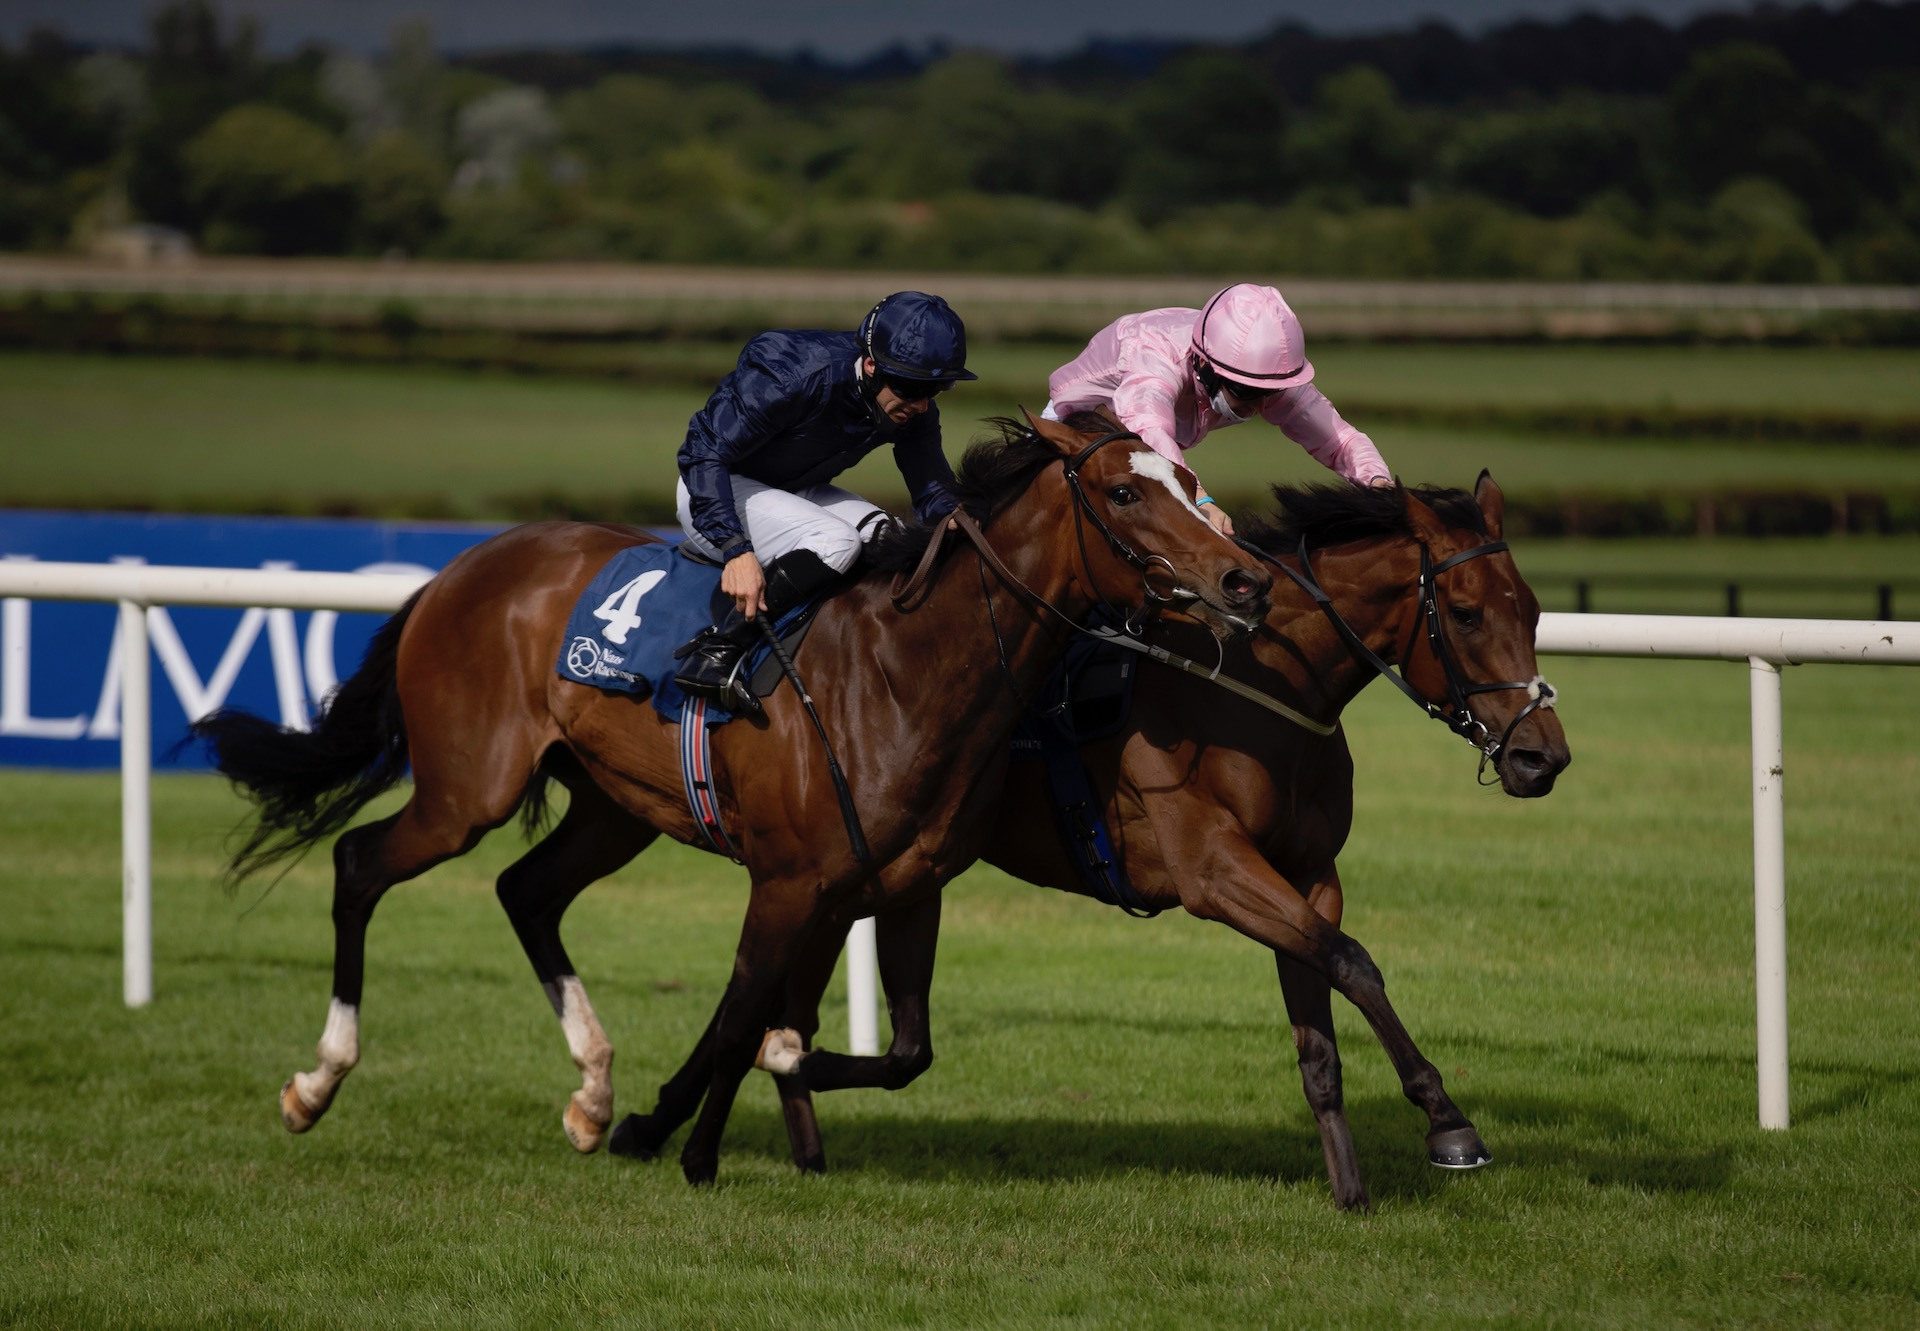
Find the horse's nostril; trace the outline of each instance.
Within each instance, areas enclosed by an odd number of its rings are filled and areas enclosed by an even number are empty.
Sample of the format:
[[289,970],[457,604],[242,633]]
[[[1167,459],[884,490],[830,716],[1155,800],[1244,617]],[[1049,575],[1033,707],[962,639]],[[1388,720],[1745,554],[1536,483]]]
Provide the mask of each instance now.
[[1529,749],[1515,749],[1510,752],[1510,762],[1527,777],[1536,777],[1555,771],[1554,765],[1548,756],[1541,751]]
[[1232,570],[1223,576],[1221,584],[1225,594],[1234,601],[1245,601],[1260,593],[1260,582],[1250,573],[1243,570]]

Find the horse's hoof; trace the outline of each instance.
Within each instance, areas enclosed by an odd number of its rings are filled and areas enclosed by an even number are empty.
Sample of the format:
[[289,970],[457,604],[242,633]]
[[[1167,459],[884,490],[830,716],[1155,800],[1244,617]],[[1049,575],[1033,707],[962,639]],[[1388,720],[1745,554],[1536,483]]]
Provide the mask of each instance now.
[[653,1138],[648,1121],[640,1115],[630,1114],[614,1128],[608,1143],[608,1151],[613,1155],[646,1161],[652,1161],[658,1157],[660,1143]]
[[294,1079],[290,1078],[283,1086],[279,1099],[282,1123],[290,1133],[299,1134],[306,1132],[313,1126],[325,1110],[311,1108],[299,1094]]
[[688,1184],[695,1187],[707,1187],[714,1185],[717,1175],[717,1159],[709,1159],[695,1160],[683,1154],[682,1161],[683,1174]]
[[1427,1139],[1430,1163],[1437,1167],[1456,1170],[1467,1170],[1479,1168],[1491,1162],[1492,1156],[1472,1126],[1468,1126],[1432,1134]]
[[568,1141],[575,1150],[582,1154],[592,1154],[600,1148],[606,1131],[606,1123],[597,1121],[581,1108],[576,1097],[570,1099],[563,1113],[563,1125]]
[[796,1073],[807,1051],[798,1033],[791,1029],[782,1028],[770,1030],[766,1033],[755,1059],[755,1066],[778,1076],[789,1076]]
[[1370,1197],[1363,1186],[1346,1195],[1336,1192],[1335,1203],[1338,1210],[1363,1214],[1369,1212],[1371,1208]]

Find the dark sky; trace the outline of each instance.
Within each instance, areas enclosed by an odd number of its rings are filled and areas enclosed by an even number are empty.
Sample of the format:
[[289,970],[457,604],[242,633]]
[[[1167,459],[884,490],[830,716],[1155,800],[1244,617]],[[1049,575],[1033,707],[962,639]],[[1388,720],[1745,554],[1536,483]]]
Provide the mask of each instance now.
[[[1640,13],[1673,22],[1708,10],[1746,8],[1736,0],[1449,0],[1207,0],[1199,4],[1167,0],[1069,0],[970,0],[958,4],[924,0],[843,0],[833,3],[762,0],[702,4],[695,0],[218,0],[224,12],[255,16],[271,49],[287,50],[308,39],[376,51],[396,20],[426,18],[446,50],[623,43],[646,46],[745,45],[778,53],[809,47],[825,58],[856,57],[899,40],[915,46],[935,40],[1018,53],[1046,53],[1075,48],[1090,37],[1150,36],[1221,40],[1258,34],[1282,20],[1296,20],[1324,32],[1347,33],[1405,26],[1420,18],[1439,17],[1468,32],[1523,17],[1558,19],[1577,12]],[[13,43],[35,26],[52,26],[77,39],[138,45],[154,0],[0,0],[0,40]]]

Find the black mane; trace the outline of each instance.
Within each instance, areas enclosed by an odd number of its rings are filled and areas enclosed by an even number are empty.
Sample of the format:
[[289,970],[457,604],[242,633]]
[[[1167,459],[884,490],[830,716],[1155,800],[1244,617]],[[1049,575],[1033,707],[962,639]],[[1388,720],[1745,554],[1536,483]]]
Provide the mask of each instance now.
[[1413,535],[1405,513],[1405,496],[1409,494],[1431,507],[1446,525],[1485,535],[1484,516],[1473,496],[1462,490],[1424,485],[1407,487],[1396,482],[1392,487],[1358,486],[1346,483],[1314,485],[1273,486],[1272,493],[1280,508],[1272,518],[1250,518],[1245,525],[1244,537],[1262,549],[1276,555],[1293,553],[1303,541],[1312,548],[1370,539]]
[[[994,435],[970,444],[956,471],[955,495],[967,513],[983,523],[1028,488],[1035,476],[1048,465],[1060,459],[1060,453],[1025,422],[1011,417],[991,417],[985,422]],[[932,536],[932,530],[915,522],[895,522],[865,545],[864,566],[884,572],[907,572],[916,566]],[[1108,418],[1093,412],[1076,412],[1063,423],[1083,433],[1102,433],[1115,427]]]

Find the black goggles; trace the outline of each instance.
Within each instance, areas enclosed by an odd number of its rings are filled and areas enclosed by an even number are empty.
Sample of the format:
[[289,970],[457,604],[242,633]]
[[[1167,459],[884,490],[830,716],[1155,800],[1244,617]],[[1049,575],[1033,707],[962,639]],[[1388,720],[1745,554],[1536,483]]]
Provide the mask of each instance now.
[[914,401],[928,400],[953,386],[954,380],[918,380],[898,377],[882,373],[879,382],[903,400]]
[[1210,364],[1203,363],[1199,368],[1199,377],[1210,393],[1224,390],[1243,401],[1260,401],[1279,391],[1279,387],[1257,387],[1229,379],[1222,375]]

